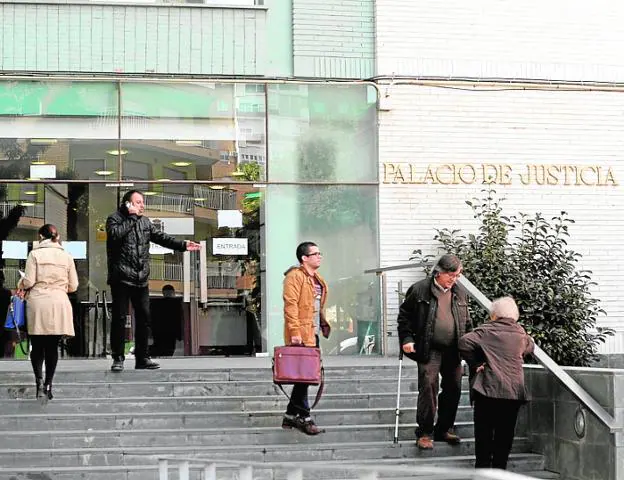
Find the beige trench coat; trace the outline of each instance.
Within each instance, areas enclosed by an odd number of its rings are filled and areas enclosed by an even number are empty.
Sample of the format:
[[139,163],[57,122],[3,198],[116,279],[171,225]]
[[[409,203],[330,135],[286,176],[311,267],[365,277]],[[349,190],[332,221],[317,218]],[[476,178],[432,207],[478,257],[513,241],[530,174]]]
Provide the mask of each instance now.
[[73,312],[67,293],[76,291],[78,286],[78,278],[73,258],[63,248],[60,244],[49,240],[43,240],[30,253],[26,261],[25,275],[19,282],[18,287],[28,290],[27,301],[27,326],[29,335],[59,335],[74,336],[73,317]]

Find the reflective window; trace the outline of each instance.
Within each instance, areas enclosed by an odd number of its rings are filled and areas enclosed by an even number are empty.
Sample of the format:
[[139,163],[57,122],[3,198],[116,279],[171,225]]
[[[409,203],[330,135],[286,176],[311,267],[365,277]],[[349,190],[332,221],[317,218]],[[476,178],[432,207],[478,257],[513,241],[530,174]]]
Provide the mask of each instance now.
[[114,83],[94,82],[54,82],[20,81],[16,82],[0,82],[0,154],[0,178],[9,179],[44,178],[67,179],[99,179],[114,178],[118,169],[117,140],[117,88]]
[[365,85],[322,85],[279,84],[268,86],[268,106],[269,120],[268,129],[270,164],[270,181],[320,181],[337,182],[376,181],[378,176],[377,169],[376,114],[376,93],[373,87]]
[[[377,186],[340,185],[341,182],[377,182],[377,161],[375,91],[371,86],[359,85],[193,83],[0,81],[0,180],[0,213],[5,220],[17,208],[26,208],[4,240],[7,253],[4,269],[7,287],[13,288],[25,260],[18,257],[23,242],[35,241],[37,229],[46,222],[55,224],[72,250],[85,257],[76,260],[81,283],[75,298],[84,330],[78,333],[71,355],[92,356],[107,353],[106,324],[93,305],[107,290],[105,222],[127,189],[136,188],[145,193],[146,215],[162,230],[178,238],[205,242],[204,257],[158,248],[151,249],[150,297],[155,309],[169,287],[183,307],[176,334],[176,354],[247,354],[281,344],[283,323],[282,284],[284,269],[296,262],[294,251],[298,243],[307,239],[318,243],[325,256],[321,272],[329,282],[328,318],[334,330],[331,339],[323,344],[327,354],[362,354],[379,352],[379,315],[377,279],[362,272],[378,265]],[[273,185],[269,182],[332,182],[338,185]],[[34,183],[9,183],[14,179],[31,179]],[[70,180],[66,183],[46,183],[47,179]]]
[[329,341],[322,340],[324,351],[336,354],[380,353],[379,322],[379,292],[376,277],[364,274],[364,270],[378,267],[378,257],[377,186],[282,186],[268,185],[265,204],[266,232],[266,289],[267,307],[264,311],[268,317],[269,341],[273,346],[283,344],[283,314],[282,285],[284,272],[297,262],[295,251],[298,244],[304,241],[311,241],[317,244],[323,253],[323,260],[319,272],[327,280],[329,291],[327,307],[328,320],[333,328]]
[[[186,83],[152,84],[124,83],[121,88],[122,106],[122,118],[121,133],[123,153],[123,166],[128,162],[134,162],[123,170],[123,179],[168,181],[185,180],[213,180],[236,181],[254,172],[253,180],[265,180],[266,166],[265,109],[264,85],[248,84]],[[163,188],[163,193],[191,196],[193,192],[187,188],[168,185]],[[145,168],[141,170],[139,164],[145,164]]]

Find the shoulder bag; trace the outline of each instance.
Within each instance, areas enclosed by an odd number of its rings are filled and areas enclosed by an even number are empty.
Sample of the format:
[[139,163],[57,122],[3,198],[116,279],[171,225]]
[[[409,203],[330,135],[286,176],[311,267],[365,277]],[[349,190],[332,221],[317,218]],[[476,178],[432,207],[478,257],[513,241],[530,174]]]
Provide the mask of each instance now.
[[322,395],[324,387],[324,370],[322,363],[320,349],[316,347],[296,346],[279,346],[274,348],[273,365],[273,383],[279,387],[287,398],[290,398],[283,389],[282,385],[286,385],[298,383],[313,385],[319,385],[315,400],[311,408],[314,408],[318,403]]
[[26,301],[18,295],[12,295],[7,313],[4,327],[8,330],[14,330],[17,336],[19,345],[24,355],[28,355],[28,352],[24,348],[22,335],[22,331],[26,331]]

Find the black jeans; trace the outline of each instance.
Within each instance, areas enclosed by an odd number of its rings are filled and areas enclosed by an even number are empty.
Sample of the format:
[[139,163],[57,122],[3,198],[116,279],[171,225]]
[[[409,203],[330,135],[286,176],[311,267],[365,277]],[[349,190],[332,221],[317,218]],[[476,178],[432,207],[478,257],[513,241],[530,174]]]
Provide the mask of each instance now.
[[473,416],[474,420],[475,438],[476,468],[491,468],[506,469],[509,455],[512,447],[518,413],[523,402],[516,400],[498,399],[486,397],[474,391],[474,411]]
[[148,341],[150,324],[149,291],[149,287],[134,287],[123,284],[111,285],[112,305],[112,313],[110,337],[110,341],[113,359],[118,360],[124,360],[125,333],[126,317],[128,313],[129,302],[131,302],[134,310],[135,318],[135,357],[138,362],[148,357]]
[[[286,414],[291,415],[298,415],[304,418],[310,417],[310,410],[308,398],[308,390],[309,384],[296,383],[294,384],[289,403],[287,404]],[[316,335],[316,346],[319,347],[319,337]]]
[[45,361],[45,385],[51,385],[55,372],[58,361],[58,349],[61,335],[30,335],[30,339],[32,347],[30,358],[34,374],[37,380],[43,379],[43,365]]
[[[461,394],[461,380],[463,372],[461,366],[458,350],[454,347],[448,347],[443,350],[432,348],[429,363],[418,363],[418,383],[417,418],[418,428],[416,432],[417,436],[437,434],[443,434],[453,427]],[[439,374],[442,378],[441,386],[443,391],[439,392]],[[436,409],[438,413],[437,422],[434,429],[434,421],[436,414]]]

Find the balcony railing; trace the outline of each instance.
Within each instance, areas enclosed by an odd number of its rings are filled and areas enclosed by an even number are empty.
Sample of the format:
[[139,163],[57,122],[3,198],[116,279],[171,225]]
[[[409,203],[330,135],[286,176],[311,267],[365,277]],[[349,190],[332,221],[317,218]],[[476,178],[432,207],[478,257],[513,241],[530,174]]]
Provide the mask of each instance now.
[[201,185],[196,185],[194,189],[195,200],[194,201],[197,206],[204,208],[216,210],[233,210],[237,208],[236,191],[224,189],[217,189],[211,188]]
[[150,277],[152,280],[167,281],[183,281],[183,269],[182,264],[174,263],[167,263],[151,261],[150,264]]
[[177,213],[192,214],[193,212],[193,198],[183,195],[162,193],[160,194],[145,197],[145,205],[146,209],[151,210],[164,211]]
[[[208,289],[235,289],[238,276],[240,275],[240,265],[235,262],[210,262],[207,266],[207,271],[206,284]],[[152,260],[150,263],[150,279],[160,281],[183,281],[183,264],[157,261]]]
[[[24,216],[35,218],[39,218],[44,219],[44,213],[45,209],[43,203],[36,203],[24,206],[26,211]],[[16,201],[12,201],[8,202],[0,202],[0,212],[4,218],[6,217],[11,209],[18,205],[22,204],[22,202]]]

